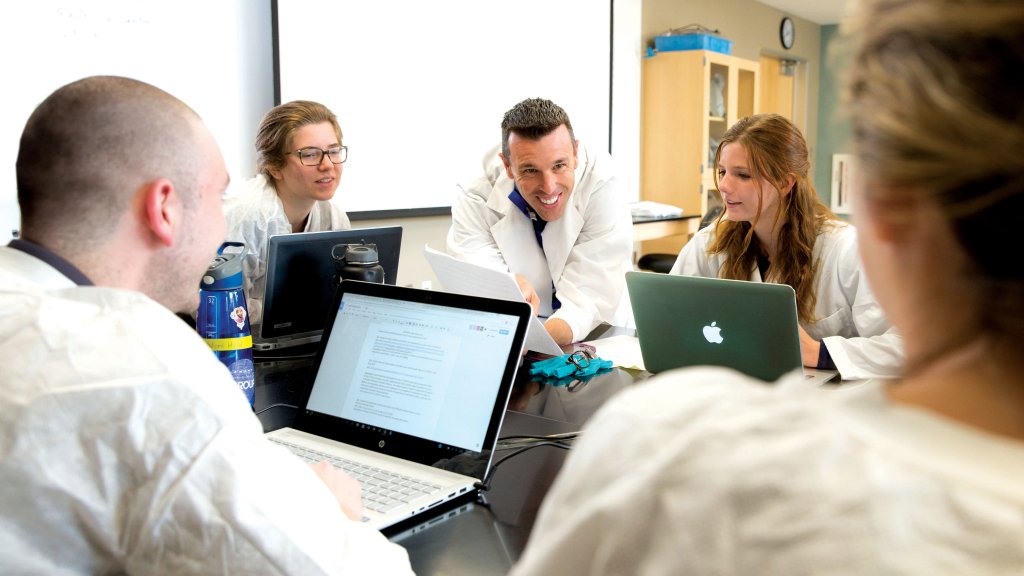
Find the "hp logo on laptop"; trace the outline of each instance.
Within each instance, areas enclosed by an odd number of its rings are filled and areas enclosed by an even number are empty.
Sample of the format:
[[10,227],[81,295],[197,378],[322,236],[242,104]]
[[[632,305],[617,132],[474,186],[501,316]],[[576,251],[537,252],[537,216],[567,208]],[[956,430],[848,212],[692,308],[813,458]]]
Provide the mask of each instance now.
[[385,441],[384,440],[380,440],[378,444],[379,447],[382,448],[384,447],[385,443]]

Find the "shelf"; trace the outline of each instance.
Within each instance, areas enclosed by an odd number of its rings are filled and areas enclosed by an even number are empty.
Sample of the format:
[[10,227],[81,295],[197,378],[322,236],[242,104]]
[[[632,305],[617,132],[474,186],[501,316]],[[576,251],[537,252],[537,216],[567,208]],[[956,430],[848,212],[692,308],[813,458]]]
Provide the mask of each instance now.
[[[642,118],[641,125],[641,199],[680,207],[685,214],[703,215],[718,199],[717,192],[708,192],[715,188],[711,155],[732,123],[757,111],[759,107],[758,82],[759,63],[715,52],[694,50],[688,51],[661,52],[643,60]],[[643,241],[643,252],[678,253],[687,239],[684,234],[664,239]],[[715,106],[711,101],[711,93],[715,93]]]

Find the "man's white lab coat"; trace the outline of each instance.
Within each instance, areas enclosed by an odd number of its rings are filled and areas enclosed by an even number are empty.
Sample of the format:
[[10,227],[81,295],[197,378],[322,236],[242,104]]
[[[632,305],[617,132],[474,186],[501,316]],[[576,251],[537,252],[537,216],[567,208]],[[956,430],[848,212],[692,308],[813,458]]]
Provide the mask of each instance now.
[[[456,258],[524,276],[533,285],[541,300],[540,315],[563,319],[571,328],[574,340],[580,340],[602,322],[626,326],[630,315],[624,277],[626,271],[632,270],[632,223],[628,204],[620,192],[607,154],[593,152],[580,144],[573,192],[561,218],[547,223],[543,233],[543,250],[538,246],[530,219],[508,199],[515,183],[508,177],[496,147],[484,157],[483,174],[461,185],[452,206],[452,226],[447,237],[447,252]],[[552,314],[551,304],[552,284],[561,307]]]

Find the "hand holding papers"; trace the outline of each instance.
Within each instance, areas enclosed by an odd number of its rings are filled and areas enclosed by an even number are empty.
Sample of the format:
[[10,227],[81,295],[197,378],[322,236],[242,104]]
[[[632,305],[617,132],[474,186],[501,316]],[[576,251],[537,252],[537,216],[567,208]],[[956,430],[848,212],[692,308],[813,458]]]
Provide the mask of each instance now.
[[[498,271],[475,264],[458,260],[446,254],[433,249],[425,245],[424,254],[445,291],[453,293],[517,301],[523,301],[523,296],[512,274],[508,272]],[[532,351],[556,356],[563,355],[561,348],[557,345],[538,318],[534,316],[531,320],[526,339],[526,348]]]

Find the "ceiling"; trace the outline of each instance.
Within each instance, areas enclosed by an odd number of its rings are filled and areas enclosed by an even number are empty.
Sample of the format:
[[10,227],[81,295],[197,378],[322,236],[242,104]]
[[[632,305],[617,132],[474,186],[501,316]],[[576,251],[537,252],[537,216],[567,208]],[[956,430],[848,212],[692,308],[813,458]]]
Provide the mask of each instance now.
[[758,0],[763,4],[771,6],[787,13],[821,25],[834,24],[839,23],[845,11],[847,0]]

